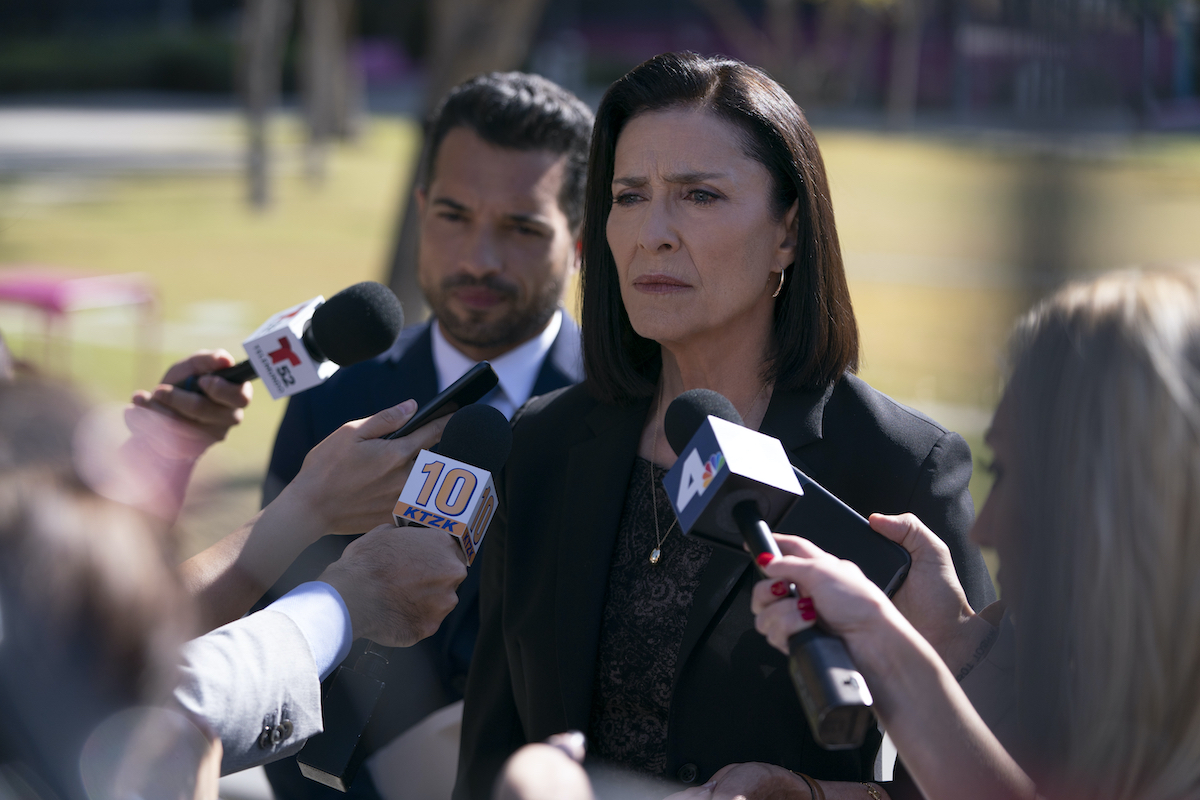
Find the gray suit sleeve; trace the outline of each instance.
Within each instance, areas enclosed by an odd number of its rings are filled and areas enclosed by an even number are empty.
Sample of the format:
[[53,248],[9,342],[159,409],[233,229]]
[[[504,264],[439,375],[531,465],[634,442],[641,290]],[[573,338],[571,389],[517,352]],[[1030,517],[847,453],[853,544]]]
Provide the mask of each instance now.
[[224,751],[221,773],[226,775],[299,752],[308,738],[322,731],[320,686],[315,659],[299,627],[285,614],[265,609],[193,640],[184,647],[180,681],[173,695],[176,702],[221,739]]

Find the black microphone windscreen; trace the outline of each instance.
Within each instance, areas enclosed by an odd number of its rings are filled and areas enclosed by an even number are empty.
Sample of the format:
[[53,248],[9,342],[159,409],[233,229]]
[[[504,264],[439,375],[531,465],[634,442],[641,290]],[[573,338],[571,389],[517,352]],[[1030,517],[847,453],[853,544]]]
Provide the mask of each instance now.
[[440,442],[433,450],[437,453],[486,470],[494,475],[504,466],[512,447],[512,435],[510,423],[499,410],[482,403],[474,403],[461,408],[452,415],[443,432]]
[[740,414],[729,400],[718,392],[706,389],[693,389],[680,394],[668,407],[664,417],[663,427],[668,442],[676,454],[680,454],[708,416],[714,416],[739,425],[744,424]]
[[340,291],[315,310],[312,319],[311,333],[316,344],[328,359],[341,366],[347,366],[375,357],[389,348],[396,340],[403,326],[403,314],[400,302],[389,288],[378,282],[364,281]]

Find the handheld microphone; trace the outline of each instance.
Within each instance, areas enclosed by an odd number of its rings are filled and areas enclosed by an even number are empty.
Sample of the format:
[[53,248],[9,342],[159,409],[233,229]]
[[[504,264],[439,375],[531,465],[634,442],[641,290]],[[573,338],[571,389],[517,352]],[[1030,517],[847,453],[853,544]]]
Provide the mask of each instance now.
[[[781,555],[771,532],[804,492],[779,440],[743,427],[741,417],[726,397],[706,389],[686,391],[672,402],[664,415],[664,429],[669,443],[679,458],[662,481],[684,533],[741,551],[743,541],[755,556],[765,552]],[[790,672],[815,741],[828,750],[850,749],[860,747],[873,718],[869,690],[841,641],[815,625],[789,637]]]
[[479,546],[495,512],[497,503],[492,475],[501,469],[513,446],[511,428],[503,413],[488,405],[476,403],[463,407],[451,417],[438,444],[431,450],[419,453],[392,513],[397,526],[432,527],[447,531],[459,541],[469,565],[473,563]]
[[[491,475],[503,468],[512,446],[511,427],[502,413],[490,406],[475,403],[458,410],[450,419],[437,446],[418,455],[393,514],[397,524],[445,530],[459,541],[471,565],[498,504]],[[371,642],[352,668],[340,667],[322,697],[323,732],[309,739],[297,758],[300,771],[306,778],[346,793],[371,749],[368,732],[374,711],[384,691],[390,649]]]
[[[261,377],[274,399],[296,394],[323,382],[342,366],[348,366],[379,355],[394,343],[403,326],[403,310],[392,291],[380,283],[365,280],[343,290],[326,301],[320,296],[275,314],[243,342],[249,360],[212,373],[237,384]],[[174,386],[196,392],[198,376],[191,376]]]

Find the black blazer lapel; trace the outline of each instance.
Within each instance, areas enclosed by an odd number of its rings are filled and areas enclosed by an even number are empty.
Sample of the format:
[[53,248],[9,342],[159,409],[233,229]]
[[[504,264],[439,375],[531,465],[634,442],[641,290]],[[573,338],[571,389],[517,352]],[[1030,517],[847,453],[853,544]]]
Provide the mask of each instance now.
[[589,722],[596,653],[608,578],[609,565],[638,444],[650,402],[648,398],[628,407],[597,405],[584,418],[595,436],[570,448],[567,460],[560,520],[556,596],[556,643],[564,712],[567,728],[586,730]]
[[723,603],[740,581],[751,563],[748,555],[714,544],[712,555],[701,576],[688,617],[676,664],[674,680],[676,685],[685,664]]
[[778,392],[774,393],[760,429],[762,433],[779,439],[783,444],[792,463],[803,470],[798,454],[802,448],[822,438],[825,406],[833,391],[834,384],[825,387],[794,392]]
[[[715,545],[712,557],[703,571],[681,644],[675,677],[677,682],[684,665],[718,611],[752,564],[748,555]],[[821,437],[821,424],[824,406],[832,390],[832,385],[827,389],[806,391],[797,393],[779,392],[773,394],[760,431],[781,440],[793,464],[804,469],[796,451]]]

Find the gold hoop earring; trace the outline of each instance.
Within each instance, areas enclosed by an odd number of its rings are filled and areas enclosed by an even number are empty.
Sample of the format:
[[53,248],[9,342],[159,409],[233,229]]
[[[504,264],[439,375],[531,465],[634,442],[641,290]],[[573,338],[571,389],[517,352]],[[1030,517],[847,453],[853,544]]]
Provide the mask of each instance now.
[[783,288],[786,270],[781,270],[781,274],[780,281],[778,286],[772,295],[772,298],[777,298],[780,294]]

